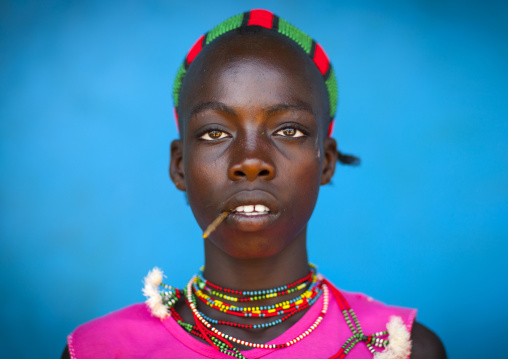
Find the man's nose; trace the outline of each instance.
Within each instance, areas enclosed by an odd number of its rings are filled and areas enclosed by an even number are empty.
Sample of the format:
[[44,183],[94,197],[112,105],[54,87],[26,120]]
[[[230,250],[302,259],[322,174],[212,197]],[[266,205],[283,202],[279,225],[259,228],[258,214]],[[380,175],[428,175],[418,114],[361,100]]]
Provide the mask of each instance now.
[[234,149],[233,160],[228,172],[229,178],[234,181],[240,181],[242,180],[253,181],[257,179],[266,180],[272,180],[275,176],[275,168],[270,157],[271,150],[268,143],[264,143],[263,139],[258,138],[253,141],[245,142],[241,143]]
[[241,161],[237,163],[230,167],[229,172],[229,177],[234,181],[238,181],[242,180],[253,181],[257,179],[270,180],[274,178],[275,174],[275,170],[273,166],[259,158],[246,158]]

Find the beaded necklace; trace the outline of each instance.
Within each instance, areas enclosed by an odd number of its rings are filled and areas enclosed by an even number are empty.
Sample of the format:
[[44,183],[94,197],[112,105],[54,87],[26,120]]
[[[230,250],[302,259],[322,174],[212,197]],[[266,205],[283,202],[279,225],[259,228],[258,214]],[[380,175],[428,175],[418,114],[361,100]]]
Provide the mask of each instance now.
[[[309,264],[311,269],[308,275],[292,283],[276,288],[264,290],[247,291],[228,289],[230,288],[224,288],[213,283],[207,280],[203,277],[203,270],[200,271],[198,278],[199,288],[212,288],[216,290],[209,289],[213,294],[231,301],[252,301],[275,297],[275,296],[288,294],[304,288],[309,280],[316,276],[315,265]],[[239,298],[232,296],[228,296],[220,292],[222,292],[245,296],[251,296],[251,297],[237,299]]]
[[[246,317],[269,317],[278,316],[290,313],[294,311],[300,311],[308,307],[317,300],[321,292],[317,277],[314,273],[311,277],[312,281],[308,284],[309,286],[305,292],[295,298],[271,305],[267,306],[245,307],[238,307],[212,298],[200,289],[200,284],[199,277],[194,277],[192,288],[194,295],[207,305],[212,308],[232,315]],[[228,296],[226,298],[234,298],[236,302],[241,301],[248,301],[259,300],[258,297],[239,298]],[[268,298],[278,296],[277,293],[267,293],[261,297]],[[201,282],[201,288],[206,289]],[[290,292],[284,289],[284,293]],[[306,283],[303,287],[307,285]]]
[[[277,288],[259,291],[241,291],[222,288],[204,279],[201,273],[195,276],[189,281],[185,290],[180,290],[162,283],[162,272],[155,268],[145,279],[145,286],[144,293],[148,296],[147,305],[152,309],[152,314],[162,319],[171,315],[184,330],[193,335],[202,339],[221,352],[234,357],[246,359],[244,355],[232,343],[254,348],[269,349],[279,349],[288,347],[300,341],[314,331],[321,322],[328,309],[330,291],[337,302],[347,324],[353,335],[345,342],[336,354],[328,359],[343,359],[357,343],[363,342],[374,356],[381,353],[374,348],[387,348],[391,356],[386,356],[386,350],[381,357],[400,358],[408,356],[410,349],[410,337],[400,317],[392,317],[387,326],[390,331],[381,331],[368,335],[364,334],[355,313],[341,292],[325,279],[315,273],[314,269],[305,277],[288,285]],[[291,310],[283,316],[270,322],[250,325],[213,319],[205,315],[196,308],[197,299],[196,290],[220,291],[233,294],[231,297],[241,300],[233,295],[246,295],[252,297],[248,301],[260,300],[255,297],[269,298],[294,292],[293,287],[302,289],[307,287],[306,293],[312,288],[316,288],[314,297],[305,303],[295,304]],[[226,325],[250,329],[264,328],[279,324],[298,312],[313,305],[322,293],[323,305],[319,315],[311,326],[301,334],[286,343],[274,344],[267,344],[253,343],[232,337],[216,329],[213,325]],[[183,296],[194,317],[195,324],[186,323],[173,307]],[[243,310],[243,314],[259,314],[261,306]],[[162,291],[156,290],[155,286],[161,286],[166,289]],[[292,305],[288,301],[284,301],[286,306]],[[225,309],[213,308],[228,313]],[[390,343],[395,338],[394,346]],[[167,308],[162,311],[160,306]],[[257,315],[243,315],[248,317]],[[390,340],[385,339],[388,334]],[[392,339],[392,330],[395,335]]]
[[[310,334],[321,322],[328,309],[329,296],[327,288],[323,287],[321,277],[316,275],[315,269],[312,265],[309,274],[292,283],[275,288],[262,290],[250,291],[235,290],[221,287],[205,279],[202,271],[191,279],[184,294],[195,319],[195,325],[185,323],[178,317],[177,322],[190,333],[203,339],[223,353],[240,358],[244,358],[240,351],[234,347],[232,343],[240,344],[248,347],[270,349],[280,349],[294,344]],[[323,308],[313,324],[304,332],[290,341],[278,344],[267,344],[253,343],[230,336],[216,329],[213,325],[225,325],[250,329],[267,328],[281,323],[297,313],[308,308],[318,300],[322,293],[324,297]],[[211,308],[231,315],[245,317],[280,317],[269,322],[257,324],[245,324],[211,318],[197,309],[197,298]],[[244,307],[239,307],[210,297],[213,296],[233,302],[253,302],[266,299],[284,296],[305,289],[305,291],[295,298],[266,306]]]
[[192,293],[192,284],[195,280],[196,277],[193,277],[187,286],[186,296],[187,301],[192,311],[197,324],[199,323],[202,325],[197,325],[198,327],[206,330],[204,334],[208,331],[223,339],[237,343],[249,347],[267,349],[281,349],[293,345],[311,333],[321,322],[328,309],[329,297],[328,287],[324,284],[320,284],[323,290],[324,301],[323,299],[323,307],[319,315],[313,324],[304,332],[288,342],[279,344],[265,344],[253,343],[239,339],[223,333],[214,327],[203,317],[197,309],[195,303],[195,299]]

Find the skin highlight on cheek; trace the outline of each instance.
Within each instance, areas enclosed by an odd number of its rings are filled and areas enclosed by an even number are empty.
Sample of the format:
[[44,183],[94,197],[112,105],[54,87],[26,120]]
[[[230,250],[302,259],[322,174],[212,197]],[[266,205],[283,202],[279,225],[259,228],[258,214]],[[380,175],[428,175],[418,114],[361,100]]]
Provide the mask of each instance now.
[[321,149],[319,145],[319,139],[320,138],[316,137],[315,142],[315,146],[317,155],[316,157],[319,161],[321,157]]

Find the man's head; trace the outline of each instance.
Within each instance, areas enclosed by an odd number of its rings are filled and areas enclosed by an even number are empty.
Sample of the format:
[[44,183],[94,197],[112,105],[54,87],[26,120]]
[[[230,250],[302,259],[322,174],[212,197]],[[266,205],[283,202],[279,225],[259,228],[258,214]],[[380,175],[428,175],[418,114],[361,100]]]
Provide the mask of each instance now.
[[225,222],[210,236],[210,242],[231,256],[241,258],[257,258],[271,256],[281,252],[297,237],[304,238],[308,221],[313,211],[321,185],[329,183],[333,175],[338,155],[335,140],[329,137],[330,111],[329,92],[320,69],[303,49],[285,36],[271,30],[256,26],[245,30],[228,32],[206,45],[192,61],[186,72],[178,94],[178,112],[180,123],[181,139],[172,142],[170,174],[177,187],[187,193],[188,200],[199,225],[204,229],[222,212],[231,211]]

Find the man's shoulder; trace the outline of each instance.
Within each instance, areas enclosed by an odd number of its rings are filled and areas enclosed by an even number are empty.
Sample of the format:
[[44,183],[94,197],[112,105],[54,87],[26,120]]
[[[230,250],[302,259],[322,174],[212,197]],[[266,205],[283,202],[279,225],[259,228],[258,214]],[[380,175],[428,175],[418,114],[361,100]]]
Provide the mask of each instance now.
[[134,323],[159,321],[157,319],[152,317],[148,309],[144,303],[137,303],[109,313],[105,315],[92,320],[79,326],[75,331],[75,333],[79,331],[107,331],[115,328],[124,330],[130,328]]
[[442,342],[438,336],[432,331],[428,328],[416,321],[415,322],[412,328],[411,335],[412,344],[411,359],[446,359],[446,354],[444,346]]
[[347,298],[352,307],[360,311],[362,316],[366,318],[379,315],[380,312],[392,312],[402,318],[407,328],[410,332],[411,348],[411,359],[446,359],[446,352],[443,344],[440,338],[430,329],[415,320],[417,309],[388,305],[362,293],[342,291],[343,295]]
[[112,312],[101,317],[96,318],[77,327],[68,337],[68,343],[72,348],[72,345],[86,345],[86,343],[104,343],[121,342],[132,337],[134,333],[142,332],[146,333],[156,331],[161,329],[161,320],[152,316],[144,303],[134,304]]
[[387,304],[363,293],[346,291],[341,289],[339,291],[348,304],[363,321],[370,322],[376,322],[380,320],[385,322],[386,324],[392,316],[400,316],[407,328],[410,332],[417,313],[417,309]]
[[135,352],[136,348],[145,343],[149,343],[162,340],[166,331],[160,319],[152,316],[144,302],[139,304],[134,304],[92,320],[77,327],[67,338],[68,350],[71,358],[97,358],[118,357],[122,353],[128,353]]

